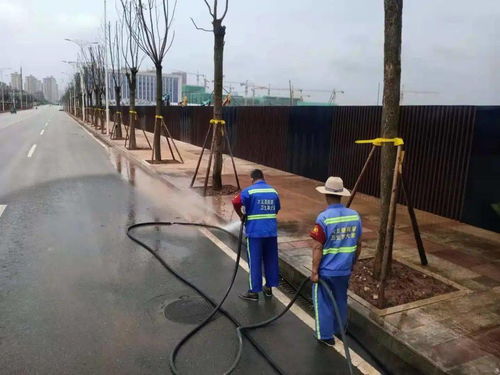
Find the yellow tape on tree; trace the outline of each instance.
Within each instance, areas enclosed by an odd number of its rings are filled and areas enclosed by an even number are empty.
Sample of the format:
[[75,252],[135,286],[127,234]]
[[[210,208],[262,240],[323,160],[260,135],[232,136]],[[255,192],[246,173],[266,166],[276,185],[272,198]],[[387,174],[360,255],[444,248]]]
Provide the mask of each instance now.
[[216,125],[220,124],[221,125],[225,125],[225,121],[224,120],[212,119],[210,120],[210,124],[214,124]]
[[159,119],[163,119],[163,116],[159,115],[155,115],[155,118]]
[[372,144],[376,146],[380,146],[384,143],[393,143],[394,146],[399,146],[404,144],[404,142],[402,138],[374,138],[376,139],[362,140],[356,140],[355,143],[360,144],[364,144],[368,143]]

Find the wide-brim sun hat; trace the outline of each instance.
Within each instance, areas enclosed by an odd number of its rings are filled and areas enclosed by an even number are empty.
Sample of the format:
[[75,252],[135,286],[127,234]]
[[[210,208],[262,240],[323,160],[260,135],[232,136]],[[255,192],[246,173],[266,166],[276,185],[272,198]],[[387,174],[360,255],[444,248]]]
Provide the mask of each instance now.
[[343,180],[339,177],[329,177],[326,182],[324,186],[315,187],[317,191],[323,194],[333,195],[346,196],[351,196],[351,195],[350,191],[345,188],[343,182]]

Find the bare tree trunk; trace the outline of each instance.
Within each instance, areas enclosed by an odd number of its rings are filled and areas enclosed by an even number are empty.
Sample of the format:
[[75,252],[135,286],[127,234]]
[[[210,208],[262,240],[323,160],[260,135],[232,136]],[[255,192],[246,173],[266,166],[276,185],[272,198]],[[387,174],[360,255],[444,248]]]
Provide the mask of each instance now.
[[[404,0],[384,0],[385,20],[384,65],[384,80],[383,107],[381,136],[385,138],[393,138],[398,136],[400,107],[399,108],[400,96],[401,61],[402,8]],[[383,145],[381,150],[380,199],[380,224],[378,232],[378,240],[373,272],[375,278],[380,279],[382,268],[382,262],[386,240],[393,172],[396,158],[396,147],[391,143]],[[385,249],[389,253],[387,275],[389,275],[391,267],[393,238],[388,238],[389,247]]]
[[[119,86],[115,86],[115,90],[116,108],[116,113],[120,112],[121,114],[121,87]],[[118,124],[116,125],[115,134],[115,138],[119,138],[118,139],[122,138],[121,120],[121,116],[119,116],[118,119]]]
[[129,149],[136,149],[137,147],[136,143],[135,126],[136,126],[135,121],[136,116],[134,112],[136,111],[136,103],[135,105],[136,97],[136,83],[137,79],[136,77],[137,73],[137,69],[131,69],[130,76],[130,82],[129,86],[130,92],[130,108],[129,108],[132,113],[129,113]]
[[[162,64],[156,66],[156,110],[155,112],[156,116],[161,116],[162,114]],[[157,161],[161,161],[161,122],[155,118],[154,135],[153,139],[154,151],[154,158],[153,160]]]
[[[214,40],[214,108],[213,117],[217,120],[222,120],[222,102],[223,80],[223,56],[224,48],[225,26],[222,26],[222,20],[218,19],[213,20]],[[213,146],[214,162],[214,166],[212,178],[212,188],[215,190],[222,190],[222,172],[223,160],[222,156],[224,145],[224,141],[223,132],[224,126],[215,123],[214,139]]]

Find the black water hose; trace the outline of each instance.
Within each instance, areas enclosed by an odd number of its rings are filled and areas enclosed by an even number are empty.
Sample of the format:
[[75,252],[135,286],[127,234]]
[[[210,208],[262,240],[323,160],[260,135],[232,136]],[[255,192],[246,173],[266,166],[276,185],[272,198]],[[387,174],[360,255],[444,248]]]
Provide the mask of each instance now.
[[[366,355],[368,355],[371,361],[380,369],[383,374],[389,374],[391,373],[387,368],[384,363],[383,363],[372,353],[370,351],[366,344],[359,339],[353,334],[349,332],[349,328],[347,322],[344,331],[347,337],[353,341],[358,345],[359,345]],[[283,276],[281,276],[284,281],[294,290],[294,293],[296,293],[298,289],[294,287],[292,281],[288,280]],[[308,303],[313,304],[313,300],[303,295],[302,296]]]
[[[131,231],[137,228],[155,226],[172,226],[176,225],[185,226],[191,226],[219,230],[228,234],[234,237],[232,233],[220,227],[203,223],[181,222],[147,222],[139,223],[129,226],[127,230],[127,236],[149,252],[158,260],[163,267],[178,279],[193,289],[209,303],[214,307],[210,314],[199,324],[187,334],[177,343],[170,356],[170,367],[173,373],[177,375],[179,372],[175,365],[177,355],[182,346],[193,336],[200,330],[210,322],[214,315],[220,312],[230,320],[237,328],[237,333],[239,344],[238,352],[230,368],[223,375],[231,374],[235,369],[241,357],[243,349],[243,336],[245,336],[256,349],[277,373],[281,374],[285,374],[283,370],[272,360],[258,343],[250,336],[245,333],[246,330],[254,329],[266,326],[282,317],[292,306],[300,295],[300,293],[307,283],[308,278],[305,278],[288,304],[280,313],[262,322],[245,326],[241,325],[234,317],[222,308],[235,282],[241,257],[241,252],[243,236],[243,226],[244,222],[242,221],[240,228],[238,239],[238,246],[235,263],[230,282],[222,299],[217,303],[195,285],[183,277],[168,265],[168,263],[152,248],[148,245],[132,235]],[[320,279],[320,283],[325,289],[333,304],[337,320],[341,321],[338,307],[333,294],[328,285]],[[343,342],[349,373],[353,375],[350,355],[344,330],[342,330],[341,334]]]
[[[264,321],[250,325],[237,327],[237,332],[239,343],[239,347],[237,355],[228,373],[232,372],[241,358],[243,346],[243,339],[242,335],[246,329],[247,330],[265,327],[282,317],[292,306],[300,295],[300,293],[307,283],[310,278],[305,278],[299,286],[296,292],[286,307],[278,314]],[[328,284],[323,280],[319,279],[319,283],[323,286],[333,304],[337,321],[341,322],[339,309],[334,296]],[[351,360],[346,338],[345,334],[345,330],[341,330],[341,335],[344,347],[349,373],[353,375]]]

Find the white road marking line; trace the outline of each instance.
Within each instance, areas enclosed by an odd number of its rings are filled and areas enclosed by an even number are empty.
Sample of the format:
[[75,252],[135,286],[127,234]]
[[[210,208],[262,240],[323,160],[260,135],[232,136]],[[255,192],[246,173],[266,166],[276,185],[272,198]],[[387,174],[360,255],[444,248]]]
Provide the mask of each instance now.
[[85,131],[86,132],[98,142],[100,146],[101,145],[106,151],[108,150],[108,146],[106,145],[102,142],[95,136],[89,131],[84,127],[82,125],[82,127]]
[[8,205],[0,205],[0,217],[1,217],[7,206]]
[[[374,368],[355,352],[351,349],[349,349],[353,366],[357,367],[364,375],[380,374],[379,371]],[[231,249],[223,242],[208,230],[203,228],[199,229],[203,234],[228,256],[235,261],[237,256],[235,252]],[[296,304],[294,304],[289,310],[314,331],[315,329],[315,320],[309,314]],[[290,300],[286,295],[276,288],[274,288],[273,293],[274,297],[284,305],[287,306]],[[336,340],[334,349],[345,358],[345,354],[343,345],[340,340]],[[248,264],[244,259],[240,259],[240,267],[248,273],[249,273],[249,268]]]
[[40,135],[43,135],[45,131],[45,129],[42,129],[40,133]]
[[48,125],[48,122],[46,122],[44,126],[45,126],[45,129]]
[[34,153],[37,146],[36,144],[33,144],[29,151],[27,155],[28,158],[31,158],[33,154]]

